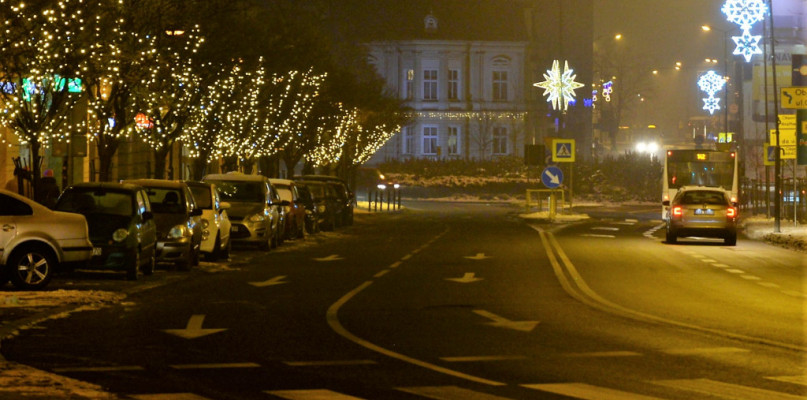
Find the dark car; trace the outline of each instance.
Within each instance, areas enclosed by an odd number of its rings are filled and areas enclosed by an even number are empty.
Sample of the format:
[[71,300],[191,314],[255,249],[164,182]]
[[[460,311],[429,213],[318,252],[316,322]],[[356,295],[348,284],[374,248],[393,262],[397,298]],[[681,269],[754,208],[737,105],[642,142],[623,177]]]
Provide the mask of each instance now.
[[139,272],[149,275],[153,273],[156,259],[156,225],[147,194],[144,188],[139,185],[111,183],[79,183],[67,188],[60,196],[55,206],[55,210],[82,214],[86,219],[93,248],[92,257],[85,267],[91,269],[114,270],[126,271],[127,279],[137,279]]
[[284,238],[292,239],[303,238],[305,230],[305,216],[306,214],[304,205],[300,203],[299,192],[298,194],[297,185],[294,181],[286,179],[269,179],[270,183],[274,186],[279,197],[285,213],[284,234]]
[[354,201],[355,203],[354,193],[350,189],[345,180],[334,176],[324,175],[303,175],[295,178],[295,180],[306,181],[318,181],[327,183],[334,188],[337,197],[342,204],[342,209],[339,214],[341,220],[337,222],[340,225],[352,225],[353,221]]
[[316,205],[317,225],[320,229],[327,231],[332,230],[341,225],[343,219],[344,203],[337,193],[333,185],[323,181],[297,181],[298,183],[306,186],[312,198],[313,203]]
[[299,201],[303,206],[305,210],[305,229],[310,234],[316,233],[320,231],[320,224],[319,226],[320,215],[318,207],[314,200],[313,196],[310,191],[308,185],[302,182],[297,182],[297,189],[299,197]]
[[197,207],[191,191],[186,182],[178,181],[151,179],[140,179],[123,182],[140,185],[146,189],[155,219],[157,230],[157,263],[173,263],[180,269],[187,269],[199,263],[202,237],[201,209]]
[[679,237],[694,236],[723,238],[726,244],[732,246],[736,245],[737,235],[737,204],[731,202],[729,193],[722,189],[707,187],[682,187],[672,201],[663,201],[664,206],[670,206],[666,220],[666,243],[676,243]]

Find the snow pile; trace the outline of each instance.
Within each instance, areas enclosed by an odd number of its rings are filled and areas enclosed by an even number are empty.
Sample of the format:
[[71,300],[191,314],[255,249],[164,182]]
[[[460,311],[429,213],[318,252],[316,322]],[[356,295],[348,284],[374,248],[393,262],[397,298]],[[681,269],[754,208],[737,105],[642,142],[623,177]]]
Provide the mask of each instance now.
[[773,218],[769,218],[762,216],[754,216],[743,220],[742,225],[745,234],[750,238],[765,241],[780,246],[800,251],[807,252],[807,225],[795,224],[792,221],[780,220],[780,233],[774,232],[775,222]]
[[68,305],[100,305],[120,302],[126,295],[122,293],[103,291],[87,290],[65,290],[61,289],[52,291],[30,291],[8,292],[0,292],[0,307],[52,307]]
[[119,399],[118,396],[105,392],[100,386],[46,372],[17,363],[7,362],[0,359],[0,398],[59,399],[75,399],[112,400]]

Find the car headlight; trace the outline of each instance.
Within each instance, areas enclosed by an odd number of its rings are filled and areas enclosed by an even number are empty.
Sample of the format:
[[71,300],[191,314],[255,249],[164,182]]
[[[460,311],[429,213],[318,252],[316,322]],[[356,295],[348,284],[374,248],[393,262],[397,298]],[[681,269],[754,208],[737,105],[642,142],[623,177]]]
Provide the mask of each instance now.
[[201,224],[202,228],[205,229],[210,225],[209,221],[206,219],[202,219]]
[[265,221],[265,219],[264,215],[260,214],[255,214],[251,216],[250,216],[248,220],[250,222],[255,223],[259,223]]
[[188,235],[189,231],[186,225],[177,225],[173,227],[172,227],[168,234],[168,238],[174,239],[178,239]]
[[129,233],[128,229],[120,228],[113,232],[112,239],[116,242],[121,242],[127,238]]

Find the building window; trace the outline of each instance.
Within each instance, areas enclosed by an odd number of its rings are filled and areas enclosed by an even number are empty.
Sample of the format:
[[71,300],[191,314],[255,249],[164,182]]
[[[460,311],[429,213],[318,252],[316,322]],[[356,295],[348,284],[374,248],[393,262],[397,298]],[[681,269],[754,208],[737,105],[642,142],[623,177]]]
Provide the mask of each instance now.
[[413,84],[414,78],[414,69],[406,69],[405,86],[405,99],[409,100],[413,99],[414,95],[414,88]]
[[459,70],[448,70],[448,100],[459,100]]
[[423,133],[422,137],[423,143],[422,150],[423,154],[428,155],[436,155],[438,152],[438,148],[437,144],[438,138],[438,130],[436,126],[427,126],[423,128]]
[[437,96],[437,89],[438,85],[437,78],[437,69],[424,69],[423,74],[423,100],[430,101],[436,101],[438,97]]
[[493,71],[492,83],[493,95],[493,101],[507,101],[508,99],[507,86],[508,88],[508,76],[507,71]]
[[507,128],[503,127],[495,127],[493,130],[492,144],[492,148],[493,154],[500,155],[507,154]]
[[413,128],[409,127],[405,127],[404,130],[403,154],[414,154],[415,150],[415,133]]
[[447,152],[445,152],[449,155],[459,155],[459,131],[460,131],[459,127],[453,126],[448,127],[447,144]]

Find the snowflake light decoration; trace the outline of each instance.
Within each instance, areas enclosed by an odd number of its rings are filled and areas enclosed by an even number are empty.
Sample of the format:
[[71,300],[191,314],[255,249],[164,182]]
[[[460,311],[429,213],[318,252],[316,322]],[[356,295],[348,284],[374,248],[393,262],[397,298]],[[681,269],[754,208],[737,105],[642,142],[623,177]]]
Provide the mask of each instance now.
[[742,36],[731,36],[737,46],[733,52],[734,55],[741,55],[745,57],[746,62],[750,62],[753,55],[756,54],[762,54],[763,52],[759,46],[759,42],[763,36],[759,35],[751,35],[749,31],[744,31]]
[[724,4],[721,10],[727,17],[728,21],[739,25],[742,30],[750,30],[755,23],[762,21],[767,10],[767,6],[763,0],[727,0]]
[[722,76],[715,73],[714,71],[710,70],[705,74],[700,77],[697,84],[701,91],[703,91],[712,96],[716,93],[722,89],[725,84],[725,80]]
[[547,73],[543,74],[545,81],[533,84],[533,85],[544,89],[543,96],[548,96],[547,102],[551,102],[554,110],[567,109],[570,102],[574,101],[575,94],[574,90],[585,86],[581,83],[575,82],[576,74],[573,74],[573,70],[569,68],[568,61],[564,61],[564,68],[561,74],[558,60],[553,60],[552,70],[547,70]]
[[703,109],[709,111],[710,114],[714,114],[714,111],[720,109],[719,102],[720,99],[713,96],[709,96],[711,97],[703,98],[704,102],[704,106]]
[[754,24],[763,20],[765,15],[768,11],[767,6],[763,0],[726,0],[721,10],[726,16],[729,22],[735,23],[739,25],[743,32],[741,36],[731,36],[736,45],[733,55],[743,55],[747,62],[750,62],[753,54],[763,54],[758,44],[761,37],[760,35],[751,35],[751,30]]

